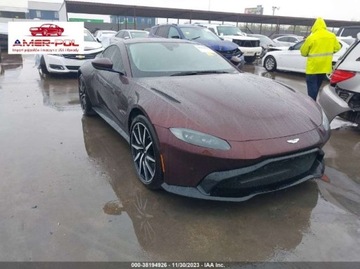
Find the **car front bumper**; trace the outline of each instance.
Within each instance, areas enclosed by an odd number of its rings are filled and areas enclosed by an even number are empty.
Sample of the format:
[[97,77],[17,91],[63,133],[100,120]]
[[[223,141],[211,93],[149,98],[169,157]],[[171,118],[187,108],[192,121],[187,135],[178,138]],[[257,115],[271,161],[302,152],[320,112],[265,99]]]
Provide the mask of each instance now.
[[[192,145],[177,139],[168,129],[154,125],[160,142],[160,153],[163,164],[164,182],[162,186],[167,191],[185,196],[204,199],[230,201],[241,201],[246,200],[257,194],[269,192],[289,187],[295,185],[312,178],[321,177],[324,169],[322,147],[329,138],[329,132],[320,128],[296,135],[254,141],[234,142],[229,142],[232,147],[228,150],[214,150]],[[295,143],[289,143],[295,137],[299,140]]]
[[88,60],[94,59],[98,53],[102,52],[102,48],[98,50],[85,53],[87,54],[72,55],[66,54],[68,55],[45,55],[43,56],[44,58],[47,70],[51,73],[77,73],[81,65]]
[[286,156],[268,159],[259,163],[249,166],[237,169],[227,171],[215,172],[208,175],[204,178],[198,186],[194,187],[190,187],[171,185],[163,183],[162,187],[167,191],[176,194],[189,197],[208,200],[229,201],[237,202],[247,200],[258,194],[262,194],[280,190],[293,186],[314,178],[318,178],[322,176],[325,168],[323,158],[324,154],[321,149],[314,149]]

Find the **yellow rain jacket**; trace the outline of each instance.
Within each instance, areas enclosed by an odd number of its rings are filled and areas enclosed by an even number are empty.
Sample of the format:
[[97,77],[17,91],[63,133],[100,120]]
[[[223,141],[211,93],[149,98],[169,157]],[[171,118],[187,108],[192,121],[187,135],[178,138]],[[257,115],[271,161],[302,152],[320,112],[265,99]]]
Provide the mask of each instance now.
[[311,29],[311,33],[306,39],[300,49],[301,55],[307,58],[306,70],[306,74],[324,74],[331,73],[332,69],[332,58],[333,54],[340,50],[341,46],[337,39],[335,35],[326,29],[326,25],[325,21],[321,18],[317,18],[314,24]]

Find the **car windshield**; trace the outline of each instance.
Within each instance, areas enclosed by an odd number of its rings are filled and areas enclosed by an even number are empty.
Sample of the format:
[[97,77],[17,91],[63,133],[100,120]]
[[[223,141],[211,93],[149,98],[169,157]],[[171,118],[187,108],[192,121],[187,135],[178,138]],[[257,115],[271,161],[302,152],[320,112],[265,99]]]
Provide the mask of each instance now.
[[198,27],[180,27],[181,30],[186,39],[191,40],[195,40],[199,39],[206,40],[212,40],[217,41],[221,40],[218,36],[206,28]]
[[190,75],[216,73],[231,73],[236,72],[236,69],[230,65],[227,61],[212,50],[205,46],[199,44],[164,42],[151,42],[147,43],[139,43],[129,44],[127,48],[129,56],[132,72],[134,77],[148,77],[186,75]]
[[148,32],[144,31],[144,32],[133,31],[131,32],[130,33],[133,39],[134,38],[141,38],[148,37]]
[[219,35],[236,35],[240,36],[245,34],[238,28],[234,26],[217,26],[217,28]]
[[84,31],[84,41],[96,42],[95,38],[93,36],[89,31],[85,30]]

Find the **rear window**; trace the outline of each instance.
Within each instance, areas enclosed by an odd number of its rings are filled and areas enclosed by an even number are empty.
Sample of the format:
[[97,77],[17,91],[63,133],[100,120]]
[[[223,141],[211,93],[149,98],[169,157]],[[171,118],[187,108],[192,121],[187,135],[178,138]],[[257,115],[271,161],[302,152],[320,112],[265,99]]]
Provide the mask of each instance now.
[[344,36],[353,36],[351,37],[356,38],[358,32],[359,34],[360,30],[360,27],[353,27],[349,28],[344,28],[341,30],[340,28],[340,32],[339,35]]
[[343,69],[357,71],[359,72],[360,70],[360,41],[355,41],[354,44],[349,47],[345,53],[341,58],[341,62],[337,65],[337,69],[340,65],[341,66],[340,69]]

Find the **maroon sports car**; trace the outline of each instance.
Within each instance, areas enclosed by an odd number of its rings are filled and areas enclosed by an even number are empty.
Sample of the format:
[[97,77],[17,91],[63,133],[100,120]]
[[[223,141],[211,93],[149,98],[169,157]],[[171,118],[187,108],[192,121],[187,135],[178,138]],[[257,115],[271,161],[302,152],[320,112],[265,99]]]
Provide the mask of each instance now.
[[231,201],[242,201],[258,194],[277,190],[292,186],[313,178],[322,176],[324,169],[322,147],[329,137],[329,124],[325,115],[317,104],[305,95],[275,81],[241,72],[218,54],[205,46],[188,41],[171,39],[149,38],[120,41],[106,48],[100,56],[83,64],[79,70],[79,94],[82,108],[85,115],[98,114],[113,127],[129,142],[137,175],[144,185],[152,189],[162,188],[173,193],[198,198]]
[[47,36],[54,35],[61,36],[65,29],[54,24],[44,24],[39,27],[32,27],[28,30],[30,31],[32,36],[37,36],[35,35],[40,34],[43,36]]

